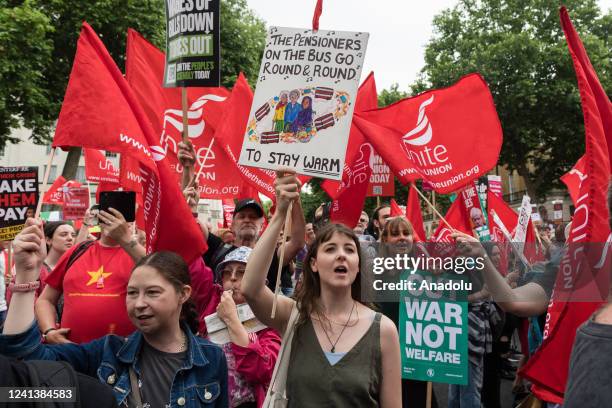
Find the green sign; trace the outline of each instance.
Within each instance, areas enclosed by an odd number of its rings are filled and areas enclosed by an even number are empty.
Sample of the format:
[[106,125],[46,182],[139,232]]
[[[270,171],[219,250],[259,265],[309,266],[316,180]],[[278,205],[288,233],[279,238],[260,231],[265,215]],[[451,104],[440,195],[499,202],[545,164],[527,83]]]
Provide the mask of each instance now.
[[435,275],[425,271],[418,271],[413,274],[404,271],[402,278],[412,282],[406,291],[402,291],[399,305],[400,309],[399,329],[402,364],[402,377],[407,379],[464,385],[468,383],[468,312],[466,291],[458,292],[450,290],[436,290],[437,288],[452,287],[448,282],[459,282],[467,278],[454,274]]

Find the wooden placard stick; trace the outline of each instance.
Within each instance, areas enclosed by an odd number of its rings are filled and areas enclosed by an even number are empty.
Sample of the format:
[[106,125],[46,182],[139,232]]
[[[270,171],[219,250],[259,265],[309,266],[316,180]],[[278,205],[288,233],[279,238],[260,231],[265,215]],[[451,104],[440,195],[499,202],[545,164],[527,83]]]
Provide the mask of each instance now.
[[428,380],[427,385],[426,404],[426,408],[431,408],[432,400],[432,382]]
[[280,291],[281,275],[283,264],[285,252],[286,245],[286,240],[289,235],[290,237],[291,228],[293,201],[290,201],[285,220],[283,232],[283,238],[280,250],[279,260],[276,281],[275,285],[273,305],[271,314],[271,318],[274,319],[276,311],[279,292]]
[[182,136],[182,140],[185,144],[189,142],[188,129],[188,101],[187,90],[186,86],[181,88],[182,98],[182,119],[183,125]]
[[411,183],[411,187],[415,189],[415,190],[424,201],[430,206],[436,216],[437,215],[440,219],[440,220],[446,224],[451,230],[455,230],[446,220],[437,210],[433,204],[428,200],[424,194],[420,192],[420,191],[415,185]]
[[51,150],[49,158],[43,179],[43,182],[40,190],[39,191],[39,198],[37,206],[35,213],[34,218],[39,218],[41,210],[43,201],[44,192],[46,192],[47,187],[48,183],[48,179],[50,175],[51,166],[52,164],[56,148],[54,146]]

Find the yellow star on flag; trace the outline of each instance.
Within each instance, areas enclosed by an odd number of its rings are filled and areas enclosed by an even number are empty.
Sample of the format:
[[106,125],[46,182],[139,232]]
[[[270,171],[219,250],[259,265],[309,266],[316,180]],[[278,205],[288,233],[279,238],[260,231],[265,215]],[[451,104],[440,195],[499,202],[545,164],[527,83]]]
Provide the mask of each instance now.
[[100,278],[105,279],[109,276],[113,274],[109,272],[104,272],[103,266],[99,266],[101,267],[96,271],[90,271],[86,272],[90,275],[91,278],[87,284],[85,286],[89,286],[97,282]]

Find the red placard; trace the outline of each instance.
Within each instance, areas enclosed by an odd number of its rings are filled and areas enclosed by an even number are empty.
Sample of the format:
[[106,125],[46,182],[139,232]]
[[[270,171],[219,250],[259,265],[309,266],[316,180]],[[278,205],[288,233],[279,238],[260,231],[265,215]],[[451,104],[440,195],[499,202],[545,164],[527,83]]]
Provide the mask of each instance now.
[[89,204],[89,189],[86,187],[66,187],[64,190],[64,205],[63,210],[64,220],[76,220],[83,219],[88,208]]

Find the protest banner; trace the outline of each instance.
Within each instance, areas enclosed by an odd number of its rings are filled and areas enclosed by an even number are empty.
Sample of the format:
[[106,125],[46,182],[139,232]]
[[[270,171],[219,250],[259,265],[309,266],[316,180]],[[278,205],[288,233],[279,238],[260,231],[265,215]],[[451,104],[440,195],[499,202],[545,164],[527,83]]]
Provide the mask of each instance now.
[[529,226],[529,222],[531,218],[531,213],[532,209],[530,199],[530,197],[524,194],[519,212],[518,222],[515,229],[513,237],[513,241],[515,241],[518,248],[521,253],[523,252],[526,240],[527,233]]
[[362,32],[316,31],[293,28],[270,27],[268,34],[256,90],[247,123],[239,164],[254,167],[275,170],[281,167],[291,167],[301,174],[340,181],[343,172],[345,155],[361,71],[369,35]]
[[374,161],[372,173],[368,189],[367,197],[373,197],[377,196],[386,197],[393,197],[395,194],[395,190],[394,177],[389,166],[388,166],[378,154],[374,153],[373,161]]
[[38,203],[38,167],[0,167],[0,241],[4,241],[13,240],[16,235],[20,232],[24,225],[27,217],[33,217],[35,209]]
[[223,199],[222,201],[223,215],[223,222],[222,229],[223,227],[227,228],[231,228],[235,208],[235,204],[233,199]]
[[419,270],[414,273],[405,271],[400,278],[408,281],[408,289],[401,292],[399,327],[402,367],[402,378],[408,379],[464,385],[468,384],[468,320],[467,293],[463,288],[467,288],[465,276],[444,274],[445,275],[434,275],[429,272]]
[[220,19],[219,0],[165,0],[167,25],[166,36],[166,62],[164,76],[164,87],[186,87],[199,86],[216,87],[220,86]]
[[476,233],[478,238],[482,241],[486,241],[490,240],[490,234],[486,217],[485,212],[481,205],[481,201],[478,192],[477,184],[471,184],[461,191],[460,196],[467,214],[468,214],[472,230]]
[[488,175],[488,186],[491,191],[499,197],[502,198],[503,194],[502,182],[501,181],[501,176],[495,175]]
[[88,187],[69,187],[67,186],[63,188],[63,215],[65,220],[79,220],[84,218],[86,212],[89,207],[89,191]]

